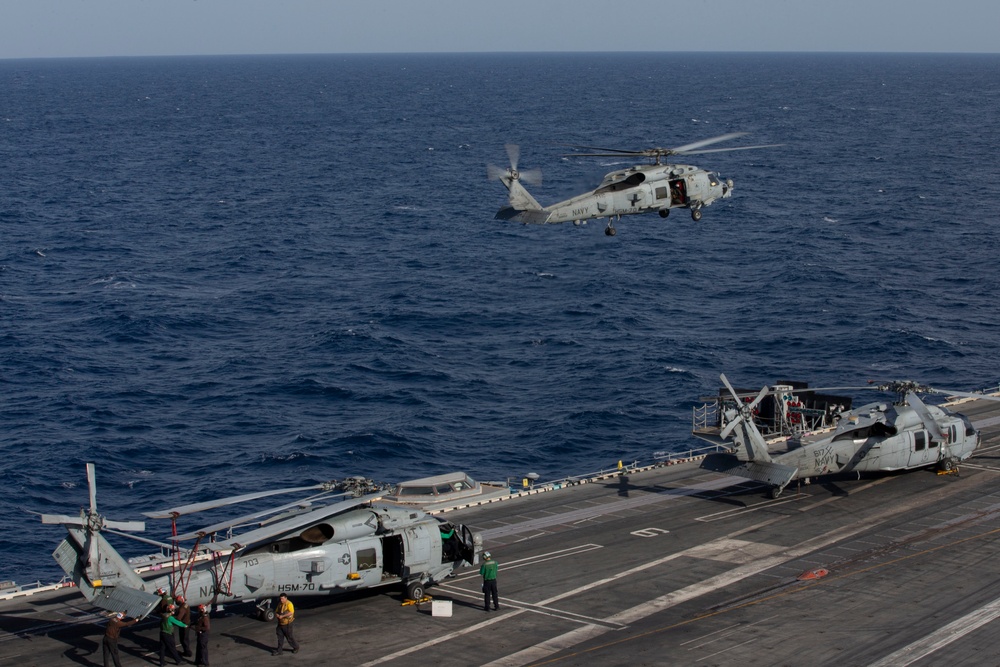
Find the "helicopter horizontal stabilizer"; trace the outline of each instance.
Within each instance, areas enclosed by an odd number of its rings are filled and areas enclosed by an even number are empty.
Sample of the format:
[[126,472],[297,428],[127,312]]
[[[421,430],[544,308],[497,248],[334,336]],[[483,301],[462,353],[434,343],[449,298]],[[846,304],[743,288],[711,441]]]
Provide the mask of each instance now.
[[511,206],[507,206],[498,210],[494,219],[521,222],[527,224],[545,224],[550,214],[550,213],[544,210],[526,209],[518,209]]
[[708,455],[702,462],[700,467],[703,469],[730,475],[742,477],[775,487],[783,487],[797,475],[799,469],[771,462],[741,461],[731,454],[717,453]]

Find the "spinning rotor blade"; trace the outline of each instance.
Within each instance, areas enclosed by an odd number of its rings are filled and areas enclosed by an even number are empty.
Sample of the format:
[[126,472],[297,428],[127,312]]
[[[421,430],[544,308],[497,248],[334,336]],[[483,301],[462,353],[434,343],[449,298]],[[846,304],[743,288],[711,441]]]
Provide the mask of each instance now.
[[275,490],[262,492],[258,492],[186,505],[155,512],[143,512],[144,516],[154,519],[167,519],[177,516],[199,512],[229,505],[242,503],[261,498],[289,493],[309,491],[323,488],[324,484],[310,486]]
[[734,133],[730,133],[692,143],[671,149],[667,149],[677,153],[684,152],[689,152],[702,147],[740,137],[746,135],[746,132],[738,132]]
[[511,169],[515,171],[517,170],[517,166],[519,161],[520,151],[519,145],[515,144],[505,144],[505,148],[510,162]]
[[782,146],[784,144],[771,144],[767,145],[760,145],[741,147],[723,148],[702,150],[680,151],[675,151],[675,154],[689,155],[738,151]]
[[518,180],[520,180],[533,185],[540,185],[542,182],[542,173],[540,168],[533,168],[528,170],[518,171]]
[[508,174],[508,170],[502,168],[492,164],[487,164],[487,176],[489,180],[499,180],[503,176]]
[[[566,144],[560,144],[565,147],[581,149],[585,150],[602,151],[607,153],[611,153],[629,155],[635,155],[639,156],[643,155],[643,151],[628,150],[578,145]],[[584,154],[570,154],[574,156],[587,156]]]
[[931,434],[934,440],[940,442],[944,441],[945,437],[939,426],[924,404],[915,393],[910,392],[906,394],[907,403],[911,406],[921,419],[924,425]]

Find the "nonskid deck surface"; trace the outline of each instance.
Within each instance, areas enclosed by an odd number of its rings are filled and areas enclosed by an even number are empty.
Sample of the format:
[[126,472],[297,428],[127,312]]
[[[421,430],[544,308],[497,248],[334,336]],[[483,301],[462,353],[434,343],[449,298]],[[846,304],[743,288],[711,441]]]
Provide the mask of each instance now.
[[[477,527],[500,564],[500,611],[484,612],[478,574],[470,568],[428,592],[436,599],[453,601],[452,617],[431,616],[431,605],[403,606],[396,590],[370,591],[334,603],[297,599],[296,635],[303,650],[273,658],[274,626],[249,617],[250,605],[227,608],[230,615],[213,619],[210,662],[213,666],[270,664],[438,665],[813,665],[980,664],[997,653],[997,618],[1000,614],[1000,438],[1000,406],[980,401],[960,407],[983,432],[983,445],[956,477],[927,470],[861,478],[831,478],[789,489],[778,500],[767,500],[764,488],[700,470],[696,461],[449,513],[448,518]],[[0,665],[101,665],[101,617],[75,592],[57,591],[0,603]],[[159,628],[150,621],[124,631],[120,643],[125,665],[155,660]]]

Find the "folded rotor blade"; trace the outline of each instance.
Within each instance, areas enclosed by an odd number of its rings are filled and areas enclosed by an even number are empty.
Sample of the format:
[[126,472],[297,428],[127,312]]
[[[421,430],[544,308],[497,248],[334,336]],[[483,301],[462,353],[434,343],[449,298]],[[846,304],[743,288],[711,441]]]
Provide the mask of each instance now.
[[154,519],[164,519],[182,515],[194,513],[229,505],[237,504],[275,495],[321,489],[324,485],[314,485],[312,486],[282,489],[262,492],[258,492],[186,505],[159,511],[142,513],[146,516]]
[[931,388],[931,391],[948,396],[955,396],[967,398],[979,399],[995,401],[1000,401],[1000,397],[980,393],[955,391],[951,390],[946,390],[935,388]]
[[931,434],[934,440],[941,442],[945,440],[945,437],[936,421],[924,404],[915,393],[910,392],[906,396],[907,403],[911,406],[918,415],[926,428]]

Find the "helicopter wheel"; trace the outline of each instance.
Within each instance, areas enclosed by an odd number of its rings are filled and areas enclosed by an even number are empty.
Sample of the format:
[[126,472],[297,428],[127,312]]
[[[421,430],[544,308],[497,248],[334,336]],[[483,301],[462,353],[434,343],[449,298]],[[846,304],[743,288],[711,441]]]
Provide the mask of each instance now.
[[274,621],[276,614],[274,610],[269,608],[265,610],[261,610],[258,615],[258,616],[261,621],[270,622]]
[[949,457],[941,461],[939,465],[940,469],[945,472],[950,472],[955,469],[956,463],[954,459]]
[[778,499],[781,495],[783,491],[783,487],[771,487],[768,494],[768,497],[773,500]]
[[659,213],[660,217],[665,219],[669,216],[670,210],[671,209],[660,209],[658,213]]
[[424,596],[424,585],[419,581],[412,581],[406,584],[405,594],[407,599],[412,600],[421,600]]
[[692,219],[696,222],[701,220],[702,216],[702,213],[700,209],[692,209],[691,211],[691,215]]
[[609,224],[606,228],[604,232],[606,236],[615,236],[617,232],[617,231],[614,227]]

